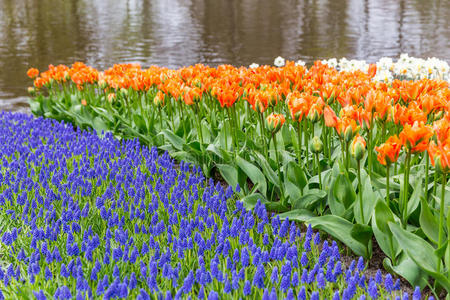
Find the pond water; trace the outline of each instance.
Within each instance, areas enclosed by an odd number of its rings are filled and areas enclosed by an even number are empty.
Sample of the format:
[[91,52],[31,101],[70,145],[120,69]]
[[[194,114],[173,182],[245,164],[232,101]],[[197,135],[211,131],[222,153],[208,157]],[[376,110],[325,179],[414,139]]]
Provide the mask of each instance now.
[[398,57],[400,53],[406,52],[413,56],[426,58],[433,56],[450,61],[450,2],[446,0],[294,0],[273,1],[269,0],[106,0],[99,1],[85,0],[0,0],[0,110],[27,111],[27,88],[32,83],[26,76],[26,70],[32,66],[44,70],[50,64],[70,64],[76,61],[81,61],[99,68],[107,68],[115,63],[138,62],[147,67],[153,64],[175,68],[202,62],[214,66],[219,64],[248,65],[254,62],[261,64],[271,64],[276,56],[280,55],[291,60],[302,59],[310,63],[314,60],[333,57],[345,57],[373,61],[383,56]]

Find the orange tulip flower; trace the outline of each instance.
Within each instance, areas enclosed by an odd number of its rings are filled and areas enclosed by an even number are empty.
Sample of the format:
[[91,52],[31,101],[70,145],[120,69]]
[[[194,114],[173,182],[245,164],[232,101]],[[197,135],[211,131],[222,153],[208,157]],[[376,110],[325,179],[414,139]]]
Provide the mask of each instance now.
[[268,116],[267,116],[266,120],[268,125],[268,130],[273,134],[280,130],[283,125],[285,122],[285,118],[283,114],[277,114],[273,113]]
[[324,115],[325,125],[328,127],[333,127],[335,128],[338,124],[339,119],[338,118],[333,110],[328,106],[327,105],[324,109]]
[[35,68],[30,68],[29,70],[28,68],[27,75],[27,76],[31,78],[32,79],[36,78],[39,74],[39,70]]
[[370,78],[372,78],[376,75],[377,69],[377,68],[376,64],[371,64],[369,65],[368,74]]
[[426,125],[422,122],[415,121],[413,125],[405,124],[403,130],[400,134],[400,138],[403,145],[404,145],[414,153],[422,152],[426,150],[428,146],[430,138],[434,135],[431,126]]
[[164,100],[165,96],[163,92],[162,91],[158,91],[153,100],[153,103],[158,107],[163,106],[164,104]]
[[378,153],[377,158],[379,162],[383,165],[389,165],[397,161],[402,146],[402,142],[401,141],[396,135],[392,136],[390,136],[385,143],[381,144],[379,147],[375,147],[375,149]]
[[336,130],[341,137],[345,139],[346,143],[347,142],[351,141],[354,136],[359,132],[360,128],[354,119],[346,118],[341,118],[343,119],[338,119],[338,123],[336,127],[335,126]]
[[450,168],[450,140],[447,139],[445,143],[439,142],[437,144],[433,141],[429,144],[428,151],[433,167],[434,166],[443,172],[449,172]]
[[443,142],[448,139],[450,138],[450,115],[447,113],[443,118],[433,123],[433,129],[439,142]]

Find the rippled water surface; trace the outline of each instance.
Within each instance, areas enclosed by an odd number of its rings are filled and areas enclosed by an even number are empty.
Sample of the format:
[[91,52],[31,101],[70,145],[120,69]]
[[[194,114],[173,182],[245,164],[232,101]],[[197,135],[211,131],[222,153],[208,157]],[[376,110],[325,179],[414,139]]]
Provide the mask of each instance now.
[[43,70],[50,64],[70,64],[75,61],[82,61],[99,68],[107,68],[115,63],[138,62],[146,67],[153,64],[175,68],[196,63],[246,65],[253,63],[270,64],[277,55],[293,60],[302,59],[308,62],[329,57],[342,57],[362,59],[373,61],[382,56],[398,57],[400,53],[406,52],[413,56],[424,57],[434,56],[450,61],[450,0],[285,0],[281,1],[263,0],[97,0],[0,0],[0,110],[27,110],[26,87],[32,84],[25,74],[30,66]]

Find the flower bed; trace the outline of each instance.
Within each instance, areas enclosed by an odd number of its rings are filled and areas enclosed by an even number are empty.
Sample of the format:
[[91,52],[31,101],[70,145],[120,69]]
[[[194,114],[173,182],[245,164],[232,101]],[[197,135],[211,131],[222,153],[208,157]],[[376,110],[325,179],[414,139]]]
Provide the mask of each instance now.
[[82,128],[93,127],[98,133],[109,132],[118,138],[138,138],[143,143],[168,151],[175,159],[188,161],[201,167],[207,178],[219,173],[230,186],[242,188],[239,193],[246,208],[253,208],[259,199],[270,212],[279,212],[279,217],[304,222],[331,235],[344,243],[358,255],[370,258],[372,254],[372,236],[386,255],[385,268],[406,278],[412,285],[429,286],[434,290],[450,290],[450,249],[448,207],[445,200],[450,158],[450,118],[449,109],[450,91],[448,82],[437,79],[376,82],[377,65],[370,65],[366,71],[339,71],[318,61],[310,68],[288,62],[282,67],[237,68],[230,66],[210,67],[199,65],[173,70],[155,67],[143,69],[135,65],[117,65],[102,72],[77,62],[72,67],[52,66],[43,73],[31,68],[29,75],[34,78],[35,87],[30,90],[35,96],[30,103],[34,114],[71,122]]
[[[199,168],[181,162],[178,168],[174,168],[174,161],[166,154],[158,155],[156,148],[142,147],[136,140],[119,142],[110,135],[100,138],[93,133],[77,131],[63,123],[19,114],[1,113],[0,120],[1,185],[0,189],[2,264],[0,275],[2,286],[0,293],[6,299],[17,297],[42,299],[127,298],[147,299],[158,296],[164,299],[181,298],[235,299],[246,297],[269,299],[283,298],[294,299],[365,299],[365,294],[373,299],[401,296],[398,280],[394,282],[392,276],[368,278],[364,274],[365,265],[362,257],[347,268],[341,263],[339,250],[335,242],[327,241],[320,243],[320,236],[309,227],[303,235],[294,223],[276,217],[269,219],[264,205],[258,202],[253,211],[246,210],[230,187],[225,190],[221,185],[206,180]],[[420,299],[420,291],[417,287],[412,299]]]

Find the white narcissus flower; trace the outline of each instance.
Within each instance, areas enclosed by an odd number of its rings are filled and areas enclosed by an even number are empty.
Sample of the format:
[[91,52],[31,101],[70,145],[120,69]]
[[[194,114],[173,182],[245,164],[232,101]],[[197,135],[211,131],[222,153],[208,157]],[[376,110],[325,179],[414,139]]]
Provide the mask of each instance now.
[[332,68],[336,68],[338,66],[338,62],[336,58],[332,58],[328,60],[322,60],[322,63],[327,65]]
[[280,56],[279,55],[276,59],[275,57],[274,64],[277,67],[283,67],[285,64],[285,59]]
[[305,66],[306,64],[304,61],[300,60],[299,60],[294,64],[297,66]]
[[373,77],[373,81],[379,81],[387,83],[392,81],[393,80],[393,76],[389,70],[380,70],[382,71],[377,71],[376,75]]
[[252,69],[260,67],[259,66],[259,64],[255,63],[253,63],[248,67]]

